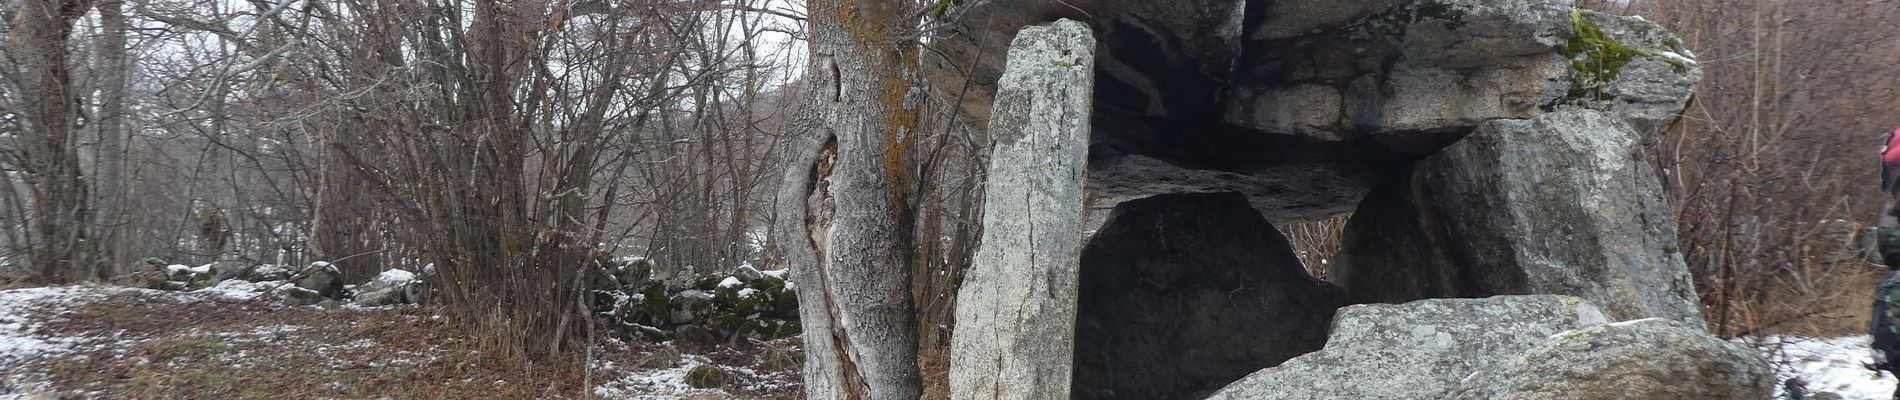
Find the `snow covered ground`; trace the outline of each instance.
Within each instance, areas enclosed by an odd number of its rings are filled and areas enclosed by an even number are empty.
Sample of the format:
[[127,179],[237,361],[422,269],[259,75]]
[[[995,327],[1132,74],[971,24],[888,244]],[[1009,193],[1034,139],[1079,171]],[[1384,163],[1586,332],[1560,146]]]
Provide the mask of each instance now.
[[1830,392],[1839,395],[1846,400],[1891,400],[1897,382],[1893,375],[1884,373],[1877,375],[1863,366],[1871,362],[1870,337],[1865,335],[1833,338],[1806,338],[1786,337],[1768,338],[1760,347],[1779,371],[1782,381],[1794,378],[1802,379],[1810,393]]
[[[202,358],[214,364],[268,370],[276,360],[272,349],[302,349],[299,362],[326,370],[413,370],[461,362],[436,345],[445,338],[423,340],[401,337],[357,322],[384,315],[397,325],[429,325],[439,319],[409,305],[389,308],[338,307],[334,309],[272,305],[271,291],[282,288],[282,283],[230,281],[190,293],[103,286],[78,286],[0,290],[0,377],[0,400],[50,398],[61,395],[83,398],[121,397],[120,388],[69,387],[71,379],[62,380],[49,366],[72,362],[82,366],[113,365],[99,360],[119,358],[141,359],[154,358],[154,342],[178,342],[177,348],[156,348],[158,354],[198,351],[217,351]],[[611,342],[595,351],[606,355],[594,361],[591,394],[600,398],[629,399],[732,398],[741,393],[797,393],[796,372],[764,367],[769,356],[782,363],[796,358],[796,349],[774,348],[785,354],[766,355],[728,351],[712,354],[681,354],[664,363],[649,362],[655,346]],[[1891,374],[1876,375],[1863,366],[1871,360],[1866,335],[1834,338],[1773,337],[1754,345],[1772,360],[1783,380],[1800,378],[1810,393],[1830,392],[1848,400],[1889,400],[1897,381]],[[725,371],[729,384],[721,389],[698,389],[685,383],[689,370],[711,364]],[[223,318],[219,324],[193,324],[167,312],[193,312]],[[116,310],[129,298],[156,308],[119,315],[98,315]],[[173,355],[168,362],[187,365],[193,358]],[[479,383],[506,381],[485,377]],[[151,320],[128,324],[126,318]]]
[[[365,307],[291,307],[279,303],[272,292],[285,286],[280,282],[229,281],[191,293],[104,286],[77,286],[0,290],[0,400],[67,398],[237,398],[241,397],[362,398],[367,394],[397,398],[456,398],[472,392],[504,397],[579,398],[584,380],[576,373],[548,378],[525,376],[519,371],[480,367],[492,360],[452,345],[470,341],[440,318],[417,306]],[[759,353],[728,350],[705,354],[678,354],[665,364],[646,362],[650,353],[667,347],[604,340],[594,364],[591,395],[611,399],[758,398],[798,393],[795,367],[771,369]],[[725,386],[713,389],[691,388],[684,379],[689,370],[707,364],[725,371]],[[796,344],[773,343],[763,348],[795,351]]]

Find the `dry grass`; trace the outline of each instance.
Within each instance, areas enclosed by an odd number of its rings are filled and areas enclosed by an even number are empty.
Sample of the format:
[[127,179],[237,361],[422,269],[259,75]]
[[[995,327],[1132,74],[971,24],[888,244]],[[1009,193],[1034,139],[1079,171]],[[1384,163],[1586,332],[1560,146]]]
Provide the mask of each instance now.
[[[596,370],[587,380],[580,363],[534,363],[481,348],[479,338],[428,308],[367,309],[295,307],[210,300],[186,303],[141,292],[121,292],[101,301],[79,305],[70,312],[32,317],[44,322],[39,335],[115,337],[116,346],[86,346],[80,354],[31,361],[17,372],[43,373],[63,396],[93,398],[244,399],[364,398],[393,399],[494,398],[520,399],[581,398],[592,392],[588,385],[612,381],[625,371]],[[740,365],[757,370],[773,367],[772,379],[796,379],[796,344],[769,343],[755,349],[720,349],[700,355],[723,365]],[[597,347],[595,357],[638,369],[666,357],[669,347],[616,343]],[[787,398],[800,395],[797,385],[752,394],[741,389],[747,377],[736,377],[724,390],[726,398]],[[671,363],[679,363],[680,353],[671,349]]]
[[90,334],[117,332],[125,338],[142,338],[122,348],[99,348],[79,356],[38,361],[57,387],[99,398],[380,398],[403,399],[469,398],[547,398],[574,397],[582,392],[579,365],[527,365],[511,363],[469,348],[472,340],[427,309],[368,310],[301,308],[223,303],[216,301],[181,303],[124,292],[100,302],[86,304],[62,318],[48,318],[47,333]]
[[1783,276],[1756,290],[1760,291],[1749,301],[1737,302],[1736,311],[1738,336],[1771,335],[1785,335],[1809,337],[1832,337],[1866,334],[1870,320],[1874,287],[1886,274],[1885,269],[1858,262],[1854,266],[1841,268],[1825,278],[1803,285]]
[[1343,214],[1325,219],[1291,224],[1280,228],[1291,244],[1295,253],[1309,274],[1317,279],[1327,279],[1327,262],[1335,258],[1342,245],[1340,237],[1352,214]]

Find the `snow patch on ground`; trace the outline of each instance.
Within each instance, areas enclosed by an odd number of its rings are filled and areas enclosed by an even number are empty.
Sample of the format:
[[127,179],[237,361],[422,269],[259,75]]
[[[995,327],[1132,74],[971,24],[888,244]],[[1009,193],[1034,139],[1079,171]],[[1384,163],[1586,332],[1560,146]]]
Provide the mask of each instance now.
[[5,371],[4,386],[0,388],[0,400],[49,398],[43,393],[47,391],[46,378],[42,372],[21,370],[27,361],[44,358],[64,357],[87,347],[112,346],[123,349],[121,342],[128,342],[115,334],[99,337],[65,336],[44,333],[39,318],[58,318],[72,313],[77,305],[101,299],[110,294],[124,289],[84,286],[15,289],[0,291],[0,371]]
[[383,272],[375,279],[379,281],[394,283],[405,283],[417,280],[415,273],[400,269],[392,269]]
[[686,375],[696,367],[703,365],[714,365],[724,372],[729,382],[736,380],[747,383],[740,387],[748,391],[759,391],[780,389],[789,384],[769,379],[762,379],[766,375],[749,368],[721,365],[703,356],[687,354],[682,356],[681,362],[673,368],[641,368],[629,365],[622,365],[609,360],[595,360],[592,367],[596,370],[621,371],[620,378],[594,386],[593,394],[601,398],[637,400],[669,400],[685,398],[694,395],[706,395],[723,396],[726,392],[714,389],[701,389],[692,387],[686,383]]
[[68,353],[79,344],[85,342],[86,338],[38,335],[40,323],[29,319],[35,313],[49,313],[55,316],[70,312],[74,303],[104,296],[97,291],[78,287],[54,287],[50,288],[35,288],[0,291],[0,369],[12,369],[25,360],[35,357],[45,357]]
[[190,292],[212,296],[235,301],[248,301],[275,290],[281,289],[289,285],[281,281],[253,282],[234,279],[221,281],[216,285]]
[[714,394],[719,392],[712,390],[693,388],[685,383],[685,376],[691,369],[706,361],[687,355],[676,368],[656,369],[642,369],[629,366],[622,366],[610,361],[603,360],[597,361],[594,368],[604,370],[621,370],[628,371],[618,379],[594,387],[594,394],[598,397],[616,399],[646,400],[679,399],[691,394]]
[[[281,282],[250,282],[231,280],[198,291],[182,292],[90,285],[0,290],[0,400],[49,398],[59,390],[85,390],[78,388],[51,388],[53,379],[42,371],[28,369],[41,361],[63,357],[128,357],[127,352],[155,339],[169,338],[220,344],[225,352],[213,355],[218,363],[236,369],[260,367],[281,359],[268,352],[293,351],[321,355],[327,359],[309,365],[313,370],[334,371],[362,368],[429,366],[443,358],[443,348],[433,346],[421,351],[391,349],[383,337],[333,341],[328,334],[350,331],[318,325],[259,321],[256,325],[229,327],[194,326],[183,320],[161,335],[127,331],[82,331],[61,334],[54,330],[72,330],[58,321],[84,317],[77,314],[91,304],[108,301],[127,301],[117,296],[135,295],[134,301],[179,304],[222,303],[226,306],[289,286]],[[706,356],[685,354],[674,368],[644,368],[627,361],[596,360],[593,366],[615,378],[590,389],[600,397],[619,399],[677,399],[703,395],[715,398],[733,398],[728,390],[691,388],[684,380],[688,372],[701,365],[716,365],[726,373],[730,388],[751,391],[782,391],[797,387],[796,372],[764,372],[741,366],[723,365]],[[376,357],[349,357],[374,352]],[[619,344],[619,353],[628,351],[626,344]]]
[[[1873,361],[1870,346],[1871,337],[1865,335],[1833,338],[1772,337],[1766,339],[1758,346],[1777,368],[1782,382],[1797,377],[1805,381],[1810,396],[1823,392],[1835,393],[1845,400],[1884,400],[1892,398],[1897,380],[1892,374],[1876,374],[1863,366]],[[1776,398],[1782,398],[1782,387],[1778,385]]]

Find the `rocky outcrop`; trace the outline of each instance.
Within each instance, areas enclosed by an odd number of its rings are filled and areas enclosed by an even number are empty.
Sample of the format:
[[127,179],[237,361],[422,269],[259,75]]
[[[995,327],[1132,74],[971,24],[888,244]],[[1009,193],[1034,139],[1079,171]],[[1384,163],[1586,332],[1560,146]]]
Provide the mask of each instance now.
[[1667,124],[1677,116],[1702,72],[1678,38],[1641,19],[1574,10],[1568,0],[1448,0],[1270,1],[996,0],[952,11],[967,26],[934,45],[944,57],[931,62],[930,72],[951,83],[971,79],[976,85],[950,85],[946,98],[966,98],[964,114],[985,122],[1003,63],[994,48],[1021,27],[1058,17],[1086,17],[1102,43],[1089,183],[1107,204],[1164,193],[1239,192],[1276,223],[1343,214],[1374,185],[1411,161],[1430,154],[1493,119],[1531,119],[1567,105],[1605,110],[1645,133]]
[[1252,372],[1320,348],[1325,341],[1328,321],[1343,299],[1340,290],[1308,276],[1283,236],[1237,193],[1163,195],[1120,204],[1083,250],[1079,311],[1077,319],[1073,387],[1075,398],[1175,399],[1198,398]]
[[1541,344],[1555,334],[1607,322],[1603,313],[1592,304],[1573,297],[1548,295],[1503,296],[1480,299],[1431,299],[1396,305],[1357,305],[1341,308],[1333,324],[1333,331],[1322,350],[1293,358],[1278,366],[1257,371],[1215,393],[1209,400],[1344,399],[1385,400],[1435,399],[1458,385],[1460,381],[1497,359],[1511,357]]
[[950,378],[951,399],[1068,399],[1081,242],[1081,217],[1085,205],[1084,182],[1094,66],[1095,40],[1084,23],[1064,19],[1048,25],[1026,28],[1016,37],[1008,50],[1009,68],[1000,81],[989,129],[992,140],[984,197],[983,235],[958,297],[955,315],[959,327],[952,339]]
[[1533,348],[1480,369],[1465,380],[1445,398],[1457,400],[1518,399],[1531,400],[1594,400],[1767,399],[1772,395],[1776,377],[1760,354],[1743,346],[1710,336],[1699,329],[1660,319],[1646,319],[1590,327],[1561,333]]
[[1638,135],[1624,122],[1596,110],[1566,108],[1529,120],[1499,120],[1485,124],[1467,138],[1418,163],[1410,174],[1386,184],[1364,201],[1343,234],[1341,255],[1329,266],[1329,276],[1359,302],[1401,302],[1425,298],[1476,297],[1503,294],[1563,294],[1581,297],[1601,306],[1615,319],[1658,317],[1701,326],[1699,304],[1676,242],[1673,222],[1657,178],[1637,146]]
[[[942,85],[976,124],[1010,118],[1007,85],[998,85],[1007,58],[995,51],[1021,28],[1064,17],[1088,21],[1098,43],[1086,179],[1091,201],[1085,222],[1072,385],[1075,398],[1195,398],[1240,376],[1317,349],[1341,292],[1305,277],[1273,226],[1356,212],[1347,233],[1345,255],[1328,270],[1354,302],[1403,302],[1427,298],[1564,293],[1598,304],[1610,319],[1661,317],[1694,325],[1699,312],[1655,175],[1639,153],[1640,143],[1676,119],[1702,72],[1682,42],[1649,21],[1576,10],[1569,0],[1288,0],[1280,1],[1000,0],[945,4],[946,35],[934,37],[925,74]],[[1292,391],[1318,381],[1357,386],[1366,372],[1405,367],[1370,363],[1350,376],[1311,365],[1286,370],[1319,371],[1258,389],[1259,393],[1319,393],[1311,398],[1400,398],[1419,393],[1440,394],[1498,352],[1451,357],[1417,377],[1373,377],[1374,386]],[[1370,340],[1355,351],[1379,356],[1399,346],[1439,344],[1433,330],[1490,329],[1483,325],[1449,327],[1497,317],[1481,314],[1447,316],[1415,342]],[[1507,347],[1520,351],[1537,342],[1529,333],[1578,328],[1579,316],[1557,312],[1539,325],[1527,321]],[[1475,332],[1449,340],[1459,352],[1486,351],[1499,338]],[[972,279],[965,291],[1016,290],[1004,284]],[[979,305],[998,315],[1014,302]],[[985,230],[1012,230],[1007,223],[986,222]],[[991,132],[1001,142],[1020,135]]]

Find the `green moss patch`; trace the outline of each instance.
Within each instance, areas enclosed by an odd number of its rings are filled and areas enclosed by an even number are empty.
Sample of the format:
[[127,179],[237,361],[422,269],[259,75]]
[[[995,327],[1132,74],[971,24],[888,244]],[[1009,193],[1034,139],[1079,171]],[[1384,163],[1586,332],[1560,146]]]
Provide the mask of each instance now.
[[[1572,85],[1564,100],[1565,104],[1585,100],[1602,100],[1607,99],[1603,89],[1616,79],[1624,67],[1639,57],[1659,59],[1676,67],[1678,71],[1686,71],[1688,66],[1682,60],[1663,56],[1657,52],[1630,46],[1620,42],[1603,31],[1603,27],[1592,20],[1602,18],[1597,12],[1579,9],[1572,11],[1570,17],[1576,37],[1559,48],[1560,53],[1570,60],[1573,68]],[[1677,39],[1668,44],[1680,52],[1681,41]]]

